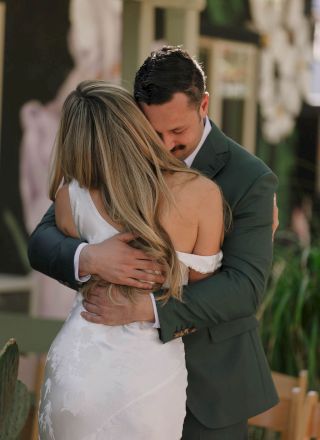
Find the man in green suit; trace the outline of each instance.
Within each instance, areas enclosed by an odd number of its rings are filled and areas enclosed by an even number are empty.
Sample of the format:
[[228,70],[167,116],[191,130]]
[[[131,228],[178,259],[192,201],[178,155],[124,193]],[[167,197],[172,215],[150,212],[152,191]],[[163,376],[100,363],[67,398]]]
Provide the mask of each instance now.
[[[187,411],[182,440],[210,439],[219,440],[242,440],[247,438],[247,419],[277,404],[277,397],[258,334],[258,324],[255,315],[262,299],[271,265],[272,251],[273,201],[277,183],[276,177],[264,163],[223,134],[207,117],[209,97],[205,89],[205,78],[201,67],[186,52],[176,47],[165,47],[148,57],[137,73],[134,90],[135,99],[169,150],[176,156],[212,179],[220,186],[232,212],[232,226],[225,238],[222,248],[224,256],[222,270],[211,277],[184,287],[184,303],[171,299],[164,305],[154,300],[159,293],[143,295],[137,304],[124,303],[120,306],[109,303],[98,287],[84,303],[87,312],[82,313],[85,319],[100,324],[117,325],[137,321],[154,321],[159,330],[159,337],[165,343],[177,337],[184,337],[188,372]],[[163,282],[163,276],[144,272],[147,269],[159,270],[159,266],[126,243],[132,239],[131,234],[120,234],[98,245],[85,245],[78,240],[63,236],[55,227],[54,208],[51,207],[31,237],[29,247],[29,258],[34,268],[75,288],[79,287],[79,275],[96,274],[110,282],[135,286],[151,290],[152,283]]]

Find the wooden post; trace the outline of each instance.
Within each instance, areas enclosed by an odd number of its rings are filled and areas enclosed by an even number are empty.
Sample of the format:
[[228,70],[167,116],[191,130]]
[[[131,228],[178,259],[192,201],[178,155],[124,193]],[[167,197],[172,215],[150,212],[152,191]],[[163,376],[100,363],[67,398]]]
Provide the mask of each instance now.
[[4,55],[4,51],[5,29],[5,19],[6,7],[5,3],[1,2],[0,5],[0,161],[1,159],[1,137],[2,129],[1,131],[2,123],[2,101],[3,81],[3,77]]
[[123,12],[122,75],[122,83],[127,89],[131,88],[134,77],[137,70],[144,60],[150,53],[154,39],[155,29],[155,23],[154,11],[156,7],[163,8],[166,10],[165,19],[165,38],[169,44],[175,45],[180,44],[193,55],[197,55],[198,49],[199,27],[199,13],[205,6],[205,0],[123,0]]
[[152,42],[154,37],[154,7],[150,1],[124,0],[123,3],[123,29],[122,33],[123,37],[122,44],[122,80],[123,86],[130,90],[136,72],[139,67],[150,51]]
[[317,138],[316,143],[317,141],[317,148],[316,155],[317,153],[316,160],[316,194],[319,195],[320,195],[320,117],[318,114],[318,121]]
[[165,17],[165,38],[171,45],[182,45],[184,49],[188,51],[193,56],[198,56],[199,36],[199,13],[200,9],[184,9],[172,8],[166,10]]

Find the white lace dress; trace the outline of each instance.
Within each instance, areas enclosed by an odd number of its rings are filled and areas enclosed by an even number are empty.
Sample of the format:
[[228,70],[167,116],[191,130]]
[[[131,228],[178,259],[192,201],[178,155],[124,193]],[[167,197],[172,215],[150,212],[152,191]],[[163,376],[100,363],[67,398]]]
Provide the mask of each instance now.
[[[183,422],[185,415],[187,376],[185,361],[184,345],[180,337],[165,344],[160,341],[157,329],[153,328],[152,324],[143,322],[114,327],[90,323],[84,320],[80,315],[83,310],[81,293],[76,298],[69,316],[52,344],[48,354],[39,412],[39,439],[72,440],[177,440],[181,438]],[[78,186],[74,180],[69,187],[70,198],[74,219],[80,235],[90,243],[98,243],[118,232],[102,218],[95,206],[88,191]],[[207,274],[220,266],[222,254],[206,257],[177,252],[186,283],[188,275],[188,266]]]

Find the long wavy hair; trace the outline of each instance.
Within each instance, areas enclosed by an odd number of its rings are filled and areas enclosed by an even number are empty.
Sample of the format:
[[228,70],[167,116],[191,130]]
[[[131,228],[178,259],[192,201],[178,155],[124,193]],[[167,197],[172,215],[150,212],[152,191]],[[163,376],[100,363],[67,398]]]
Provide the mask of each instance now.
[[[63,106],[59,130],[56,140],[50,179],[50,197],[53,201],[61,183],[68,183],[75,179],[81,187],[99,190],[106,212],[113,222],[122,226],[122,230],[134,233],[139,237],[132,245],[142,248],[149,256],[165,266],[167,275],[167,287],[160,298],[166,302],[171,296],[181,300],[182,293],[180,268],[175,250],[169,236],[160,223],[160,209],[164,209],[164,203],[175,203],[163,175],[164,172],[180,172],[189,173],[192,179],[200,173],[189,169],[165,149],[161,141],[150,124],[127,91],[119,86],[107,84],[103,81],[84,81],[68,96]],[[117,286],[124,295],[132,300],[141,290],[126,286]],[[85,296],[94,283],[102,283],[98,278],[89,280],[82,291]],[[112,284],[105,284],[107,293],[112,296]]]

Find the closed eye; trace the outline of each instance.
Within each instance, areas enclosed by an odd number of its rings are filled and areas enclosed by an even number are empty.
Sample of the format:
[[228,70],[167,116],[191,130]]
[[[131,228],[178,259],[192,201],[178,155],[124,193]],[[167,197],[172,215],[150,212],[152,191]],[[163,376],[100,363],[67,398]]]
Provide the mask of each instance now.
[[181,129],[178,129],[172,130],[172,133],[175,134],[180,134],[184,132],[185,130],[185,128]]

